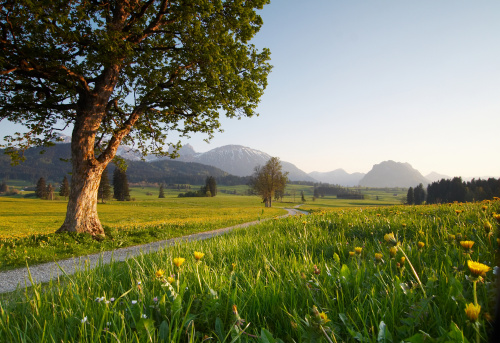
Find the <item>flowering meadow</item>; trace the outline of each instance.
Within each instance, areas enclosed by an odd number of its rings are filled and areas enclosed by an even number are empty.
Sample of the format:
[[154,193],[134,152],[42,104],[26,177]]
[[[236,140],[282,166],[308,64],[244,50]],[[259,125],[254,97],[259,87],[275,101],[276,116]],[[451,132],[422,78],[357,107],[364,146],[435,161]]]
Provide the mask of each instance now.
[[485,342],[492,328],[496,303],[498,269],[495,265],[495,254],[499,251],[500,201],[491,202],[419,206],[402,206],[338,210],[269,221],[208,240],[181,244],[153,253],[89,270],[85,268],[76,274],[42,285],[16,292],[0,299],[0,337],[7,342],[400,342]]

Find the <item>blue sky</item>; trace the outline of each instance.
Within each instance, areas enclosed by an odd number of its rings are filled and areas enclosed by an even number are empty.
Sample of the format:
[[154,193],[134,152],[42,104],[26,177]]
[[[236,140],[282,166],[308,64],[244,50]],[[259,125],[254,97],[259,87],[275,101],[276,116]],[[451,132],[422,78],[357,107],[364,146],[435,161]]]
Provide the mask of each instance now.
[[[342,168],[349,172],[368,172],[374,164],[387,160],[409,163],[425,175],[434,171],[450,176],[479,177],[489,176],[500,177],[500,160],[498,156],[500,117],[500,1],[359,1],[313,0],[308,2],[292,0],[274,0],[260,12],[265,24],[253,42],[256,46],[270,48],[274,68],[268,80],[269,84],[259,106],[260,117],[221,121],[225,133],[218,133],[209,145],[203,141],[206,136],[194,135],[187,141],[200,153],[225,144],[239,144],[263,151],[292,163],[307,172],[332,170]],[[0,137],[9,134],[10,125],[1,122]]]

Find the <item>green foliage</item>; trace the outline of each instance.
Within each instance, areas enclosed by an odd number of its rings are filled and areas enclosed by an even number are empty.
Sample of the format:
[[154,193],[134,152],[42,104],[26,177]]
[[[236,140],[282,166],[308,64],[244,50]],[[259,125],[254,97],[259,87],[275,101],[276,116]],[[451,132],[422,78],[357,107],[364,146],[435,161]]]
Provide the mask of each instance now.
[[101,175],[101,177],[98,190],[98,199],[101,199],[102,204],[103,203],[111,198],[111,186],[109,182],[108,169],[109,168],[106,168]]
[[130,194],[128,181],[126,171],[119,168],[115,168],[113,175],[113,184],[114,198],[119,201],[130,201]]
[[275,196],[275,192],[284,193],[285,188],[288,181],[288,172],[282,172],[282,166],[278,157],[273,157],[263,166],[257,166],[250,180],[249,185],[252,190],[257,194],[260,195],[265,203],[266,207],[271,207],[273,197]]
[[66,199],[68,195],[69,197],[70,188],[68,180],[66,176],[64,176],[63,180],[61,183],[59,191],[59,195],[65,197]]
[[47,195],[47,188],[45,180],[43,177],[41,177],[36,184],[35,193],[38,198],[45,199]]
[[[28,135],[14,135],[8,138],[11,143],[23,148],[34,145],[48,144],[57,136],[54,127],[58,124],[84,124],[87,120],[96,120],[98,147],[96,152],[107,152],[103,145],[112,137],[125,142],[137,142],[136,147],[146,152],[162,153],[168,131],[174,130],[183,135],[193,132],[203,132],[211,136],[220,126],[218,118],[221,111],[229,117],[252,116],[265,87],[267,75],[270,70],[268,50],[258,51],[248,42],[260,29],[262,20],[255,10],[261,9],[268,0],[257,0],[250,3],[214,1],[208,4],[204,1],[137,1],[130,4],[113,0],[104,7],[90,1],[73,3],[45,1],[22,1],[4,3],[0,16],[0,23],[3,28],[2,48],[0,52],[0,80],[2,84],[0,95],[0,118],[24,124],[30,131]],[[93,106],[93,119],[85,106]]]
[[159,196],[157,197],[161,198],[165,198],[164,186],[165,185],[161,184],[159,190]]

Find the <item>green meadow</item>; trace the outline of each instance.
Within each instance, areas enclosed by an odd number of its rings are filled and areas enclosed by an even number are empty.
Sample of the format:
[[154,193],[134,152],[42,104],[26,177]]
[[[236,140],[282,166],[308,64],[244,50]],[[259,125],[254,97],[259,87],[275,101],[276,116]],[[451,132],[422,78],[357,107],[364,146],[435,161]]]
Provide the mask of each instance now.
[[492,327],[497,292],[496,283],[495,255],[498,251],[500,201],[491,202],[424,206],[396,206],[349,208],[328,208],[309,215],[265,221],[257,225],[208,240],[181,244],[121,262],[83,271],[49,283],[11,293],[0,304],[0,336],[9,342],[485,342]]

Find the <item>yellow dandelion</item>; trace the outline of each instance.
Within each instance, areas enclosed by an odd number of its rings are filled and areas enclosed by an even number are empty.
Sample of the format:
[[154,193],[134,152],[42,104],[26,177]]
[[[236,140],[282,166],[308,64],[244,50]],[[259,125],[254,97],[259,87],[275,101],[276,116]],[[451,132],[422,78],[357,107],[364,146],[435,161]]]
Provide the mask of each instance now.
[[482,209],[484,211],[488,209],[488,206],[484,205],[483,204]]
[[381,261],[383,256],[382,253],[375,253],[375,257],[376,261]]
[[418,246],[418,248],[422,249],[425,245],[425,243],[419,241],[417,244]]
[[387,243],[388,242],[392,244],[397,244],[397,241],[393,233],[388,233],[390,234],[386,234],[384,235],[384,239]]
[[185,259],[185,258],[178,257],[173,259],[173,262],[175,266],[179,267],[184,263]]
[[390,255],[391,257],[395,257],[395,256],[397,252],[397,248],[396,247],[392,247],[389,249]]
[[485,222],[484,222],[483,226],[486,231],[489,232],[493,229],[493,228],[492,224],[488,221],[487,221]]
[[158,269],[155,273],[156,278],[160,278],[164,276],[165,271],[161,269]]
[[169,276],[168,278],[167,276],[167,281],[171,284],[175,282],[175,278],[171,276]]
[[498,222],[500,223],[500,214],[494,214],[493,216],[497,221]]
[[324,324],[330,321],[328,318],[326,313],[324,312],[322,312],[318,314],[319,317],[322,323],[323,324]]
[[460,241],[460,244],[463,248],[468,250],[471,249],[475,242],[473,241]]
[[362,248],[360,247],[355,247],[355,253],[357,254],[361,254],[362,250]]
[[195,259],[198,260],[199,260],[204,257],[205,254],[204,253],[195,251],[194,254]]
[[474,305],[473,303],[468,303],[465,308],[465,312],[470,321],[476,322],[479,317],[481,307],[478,303],[478,305]]
[[460,210],[455,210],[455,213],[458,214],[462,213],[464,211]]
[[349,256],[351,257],[355,256],[355,252],[353,251],[349,251]]
[[484,276],[486,272],[487,272],[491,269],[490,267],[479,262],[468,260],[467,262],[469,269],[473,275],[477,277],[482,276]]
[[400,264],[403,265],[405,264],[405,261],[406,259],[403,255],[400,260]]
[[448,237],[449,242],[450,241],[454,241],[456,238],[456,236],[452,234],[449,234]]

